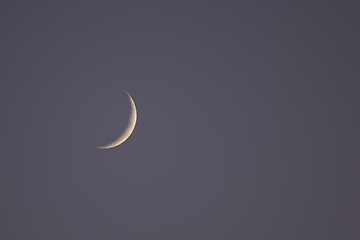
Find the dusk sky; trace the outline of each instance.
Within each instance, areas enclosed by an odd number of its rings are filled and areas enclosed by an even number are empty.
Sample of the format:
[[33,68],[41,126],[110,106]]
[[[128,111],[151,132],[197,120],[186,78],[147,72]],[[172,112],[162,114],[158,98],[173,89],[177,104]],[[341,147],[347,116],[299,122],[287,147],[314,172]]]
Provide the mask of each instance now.
[[[0,240],[153,240],[360,240],[360,5],[355,1],[135,1],[26,1],[2,0],[0,7]],[[131,136],[119,146],[107,150],[94,148],[110,143],[122,134],[130,117],[130,103],[125,90],[129,93],[136,104],[138,116],[136,126]]]

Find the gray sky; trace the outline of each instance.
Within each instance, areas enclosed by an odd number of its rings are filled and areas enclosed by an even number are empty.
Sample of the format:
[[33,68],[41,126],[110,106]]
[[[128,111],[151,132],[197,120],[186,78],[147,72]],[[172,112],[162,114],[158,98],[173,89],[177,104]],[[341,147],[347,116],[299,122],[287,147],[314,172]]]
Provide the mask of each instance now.
[[[360,239],[359,223],[360,219],[359,164],[360,155],[359,70],[360,43],[359,24],[359,6],[341,1],[336,4],[320,1],[211,1],[2,1],[0,8],[0,114],[0,239],[49,239],[53,240],[74,239],[154,239],[158,240],[211,239],[279,240]],[[138,112],[138,121],[133,133],[127,141],[114,149],[100,150],[92,147],[105,145],[120,136],[129,119],[130,105],[125,90],[133,96]]]

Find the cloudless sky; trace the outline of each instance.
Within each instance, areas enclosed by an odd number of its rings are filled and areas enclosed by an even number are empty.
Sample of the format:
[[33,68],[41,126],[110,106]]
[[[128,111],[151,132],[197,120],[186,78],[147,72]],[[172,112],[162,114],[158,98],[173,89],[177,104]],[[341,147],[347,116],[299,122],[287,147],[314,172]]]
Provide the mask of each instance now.
[[[234,240],[279,240],[360,239],[360,168],[360,126],[359,98],[360,61],[359,4],[354,1],[87,1],[4,1],[0,6],[0,239],[99,240],[111,239]],[[105,145],[118,138],[126,126],[130,112],[130,104],[125,90],[129,92],[137,105],[138,119],[134,132],[128,140],[116,148],[101,150],[93,147]]]

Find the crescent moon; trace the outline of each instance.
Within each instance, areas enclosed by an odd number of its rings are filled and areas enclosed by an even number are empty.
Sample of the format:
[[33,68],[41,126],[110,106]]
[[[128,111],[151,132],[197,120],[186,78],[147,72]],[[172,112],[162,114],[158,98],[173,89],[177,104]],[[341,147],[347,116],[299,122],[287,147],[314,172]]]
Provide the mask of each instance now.
[[117,139],[111,143],[110,143],[107,145],[101,147],[97,147],[97,148],[102,149],[107,149],[115,147],[119,145],[129,138],[133,131],[135,127],[137,119],[137,113],[135,104],[133,100],[128,92],[126,92],[129,98],[131,105],[131,112],[128,124],[125,130],[121,136]]

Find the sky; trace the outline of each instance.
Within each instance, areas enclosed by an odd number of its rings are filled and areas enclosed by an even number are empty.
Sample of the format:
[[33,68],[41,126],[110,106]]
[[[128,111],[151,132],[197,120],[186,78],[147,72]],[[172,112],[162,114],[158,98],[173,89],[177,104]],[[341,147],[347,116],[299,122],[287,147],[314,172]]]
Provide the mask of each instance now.
[[[359,64],[360,60],[359,4],[354,1],[243,1],[37,1],[4,1],[0,5],[0,239],[49,239],[53,240],[78,239],[96,240],[100,239],[213,240],[223,239],[276,240],[360,239],[360,162]],[[106,145],[120,136],[126,127],[130,114],[130,104],[125,90],[131,95],[137,107],[138,119],[133,134],[120,146],[105,151],[94,147]]]

